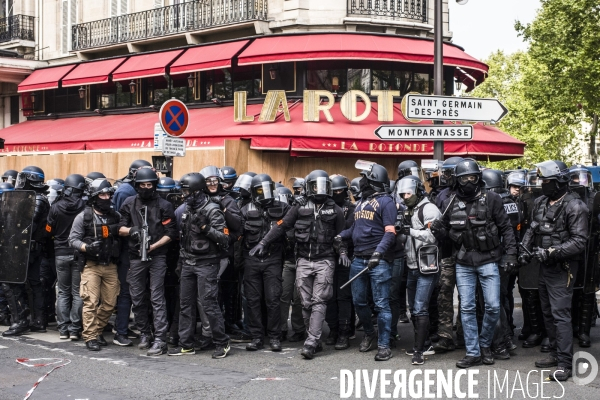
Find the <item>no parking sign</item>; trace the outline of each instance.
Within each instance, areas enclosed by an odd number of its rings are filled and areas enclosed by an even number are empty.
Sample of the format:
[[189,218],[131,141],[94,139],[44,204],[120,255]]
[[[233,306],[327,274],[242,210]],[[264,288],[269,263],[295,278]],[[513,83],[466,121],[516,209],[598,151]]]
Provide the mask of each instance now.
[[162,106],[159,113],[159,121],[164,131],[170,136],[179,137],[183,135],[187,129],[189,122],[189,111],[185,104],[179,100],[173,99],[169,99]]

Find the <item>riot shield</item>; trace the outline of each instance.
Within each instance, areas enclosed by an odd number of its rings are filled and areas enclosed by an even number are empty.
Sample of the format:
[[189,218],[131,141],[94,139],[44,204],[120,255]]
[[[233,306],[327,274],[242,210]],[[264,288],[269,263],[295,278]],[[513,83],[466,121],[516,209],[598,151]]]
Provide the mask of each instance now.
[[2,193],[0,205],[0,282],[15,283],[26,283],[31,241],[33,219],[35,208],[35,203],[36,195],[34,191],[10,191]]
[[519,276],[518,283],[520,288],[528,290],[538,290],[538,286],[539,272],[540,265],[538,260],[534,258],[528,265],[522,266],[519,270]]
[[181,194],[176,193],[172,193],[167,195],[166,199],[173,205],[175,211],[180,205],[181,205],[185,202]]
[[582,286],[585,294],[589,294],[600,290],[600,253],[598,243],[600,236],[600,223],[599,219],[600,215],[600,193],[596,192],[592,192],[588,203],[590,214],[589,226],[590,230],[586,249],[585,266],[585,273],[583,277]]

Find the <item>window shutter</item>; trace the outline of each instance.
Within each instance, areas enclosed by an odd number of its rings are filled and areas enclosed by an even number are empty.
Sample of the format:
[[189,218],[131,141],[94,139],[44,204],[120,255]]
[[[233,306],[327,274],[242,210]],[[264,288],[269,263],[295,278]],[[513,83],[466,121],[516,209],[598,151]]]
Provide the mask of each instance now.
[[121,2],[120,15],[124,15],[128,13],[128,0],[120,0]]
[[70,25],[72,26],[76,24],[77,10],[77,0],[69,0],[71,1],[70,6]]
[[159,8],[163,7],[163,0],[154,0],[154,8]]
[[110,16],[113,17],[117,16],[118,14],[118,0],[111,0]]
[[69,31],[68,27],[69,15],[68,17],[69,6],[67,0],[63,0],[62,3],[62,53],[68,53],[68,37]]

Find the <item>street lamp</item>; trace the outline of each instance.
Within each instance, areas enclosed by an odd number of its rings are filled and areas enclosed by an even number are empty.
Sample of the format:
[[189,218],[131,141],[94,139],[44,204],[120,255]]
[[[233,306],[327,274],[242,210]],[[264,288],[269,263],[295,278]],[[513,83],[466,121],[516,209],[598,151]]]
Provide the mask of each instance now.
[[270,79],[273,80],[275,80],[277,77],[277,68],[274,66],[272,66],[269,70]]
[[136,83],[132,80],[129,84],[130,92],[131,94],[135,94],[136,88]]
[[84,99],[85,98],[86,90],[82,85],[78,90],[79,94],[79,98],[82,99]]
[[461,90],[462,86],[462,82],[461,82],[458,80],[456,80],[455,83],[455,91],[458,92]]
[[190,88],[194,88],[196,79],[194,75],[190,74],[187,78],[188,83],[188,87]]

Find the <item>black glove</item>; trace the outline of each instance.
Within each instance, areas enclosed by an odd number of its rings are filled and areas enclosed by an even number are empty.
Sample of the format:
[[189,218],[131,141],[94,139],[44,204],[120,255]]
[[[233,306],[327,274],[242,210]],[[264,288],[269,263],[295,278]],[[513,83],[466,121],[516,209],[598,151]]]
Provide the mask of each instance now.
[[382,256],[382,254],[378,252],[374,252],[369,260],[367,267],[371,270],[377,266],[378,266],[381,260]]
[[134,226],[134,227],[131,228],[129,232],[129,235],[132,240],[136,240],[139,241],[140,239],[140,230],[139,228]]
[[308,200],[307,199],[305,196],[299,195],[297,196],[295,196],[294,199],[293,205],[297,205],[304,206],[306,205]]
[[500,266],[509,274],[513,274],[516,269],[518,272],[517,257],[514,255],[505,255],[502,260]]
[[340,252],[339,263],[345,267],[350,267],[351,263],[351,260],[350,260],[345,252],[342,252],[341,254]]
[[503,267],[505,268],[505,272],[510,275],[517,275],[520,267],[521,266],[517,263],[508,263]]
[[337,251],[339,251],[340,247],[343,242],[343,240],[340,235],[338,235],[334,237],[333,242],[333,248]]
[[399,232],[396,233],[400,234],[405,235],[407,236],[410,236],[410,233],[411,225],[403,225]]
[[265,252],[267,246],[266,245],[263,241],[261,241],[254,247],[250,250],[249,255],[252,256],[253,256],[258,253],[259,256],[262,256]]
[[535,248],[533,253],[536,258],[537,258],[539,262],[544,262],[548,260],[549,256],[549,252],[547,249],[539,248]]
[[98,257],[102,247],[102,241],[95,241],[89,244],[86,244],[86,253],[92,256]]
[[119,230],[119,226],[118,224],[114,224],[112,225],[108,225],[108,229],[111,236],[116,237],[118,237],[119,233],[118,235]]
[[442,234],[445,230],[444,224],[439,219],[435,219],[430,225],[430,231],[436,236]]
[[531,261],[531,256],[528,254],[524,253],[518,256],[518,263],[522,266],[529,264]]

